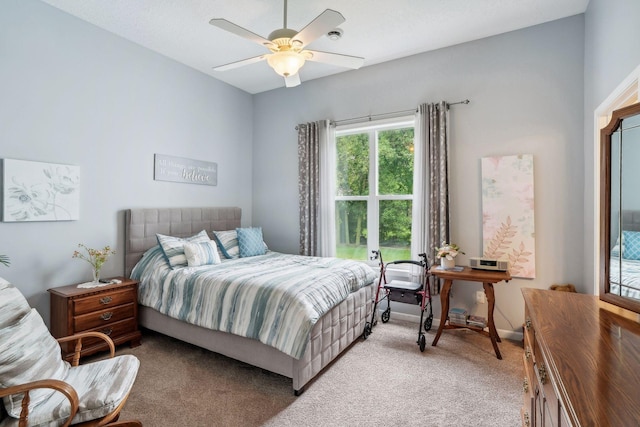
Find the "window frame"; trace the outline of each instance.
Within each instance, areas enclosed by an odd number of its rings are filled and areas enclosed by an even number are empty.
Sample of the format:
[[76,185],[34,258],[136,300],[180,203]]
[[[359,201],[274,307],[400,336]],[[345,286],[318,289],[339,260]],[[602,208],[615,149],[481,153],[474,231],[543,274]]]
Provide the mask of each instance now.
[[[369,194],[364,196],[339,196],[336,189],[334,196],[334,205],[340,201],[367,201],[367,230],[377,230],[372,239],[372,233],[367,234],[367,253],[379,249],[380,202],[390,200],[409,200],[413,203],[415,199],[414,192],[405,195],[391,194],[379,195],[379,163],[378,134],[383,131],[401,129],[412,128],[414,132],[414,145],[416,124],[414,116],[401,116],[399,117],[376,120],[371,120],[365,124],[359,123],[340,125],[336,125],[334,143],[336,148],[335,152],[337,158],[337,141],[339,137],[357,134],[369,133]],[[409,269],[406,265],[399,264],[393,269],[404,270]],[[368,256],[367,263],[373,265],[377,265],[378,261],[372,261]],[[415,259],[418,255],[414,253],[411,247],[411,259]],[[412,226],[411,237],[413,241],[414,231]],[[336,235],[336,250],[339,243]],[[414,171],[416,160],[414,155]],[[337,160],[335,172],[337,175]]]

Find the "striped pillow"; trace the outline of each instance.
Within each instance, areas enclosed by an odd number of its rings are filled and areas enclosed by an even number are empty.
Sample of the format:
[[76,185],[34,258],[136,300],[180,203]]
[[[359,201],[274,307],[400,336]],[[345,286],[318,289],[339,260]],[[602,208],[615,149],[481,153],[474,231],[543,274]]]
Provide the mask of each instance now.
[[184,247],[184,251],[189,267],[195,267],[205,265],[219,264],[221,261],[218,251],[218,247],[214,241],[210,240],[208,242],[192,243],[185,243]]
[[196,235],[186,238],[182,238],[157,234],[156,235],[159,244],[171,268],[183,267],[188,265],[184,250],[184,243],[195,243],[211,241],[206,231],[204,229]]
[[239,244],[236,230],[228,230],[226,231],[214,231],[214,236],[217,242],[219,250],[224,257],[228,259],[240,258]]

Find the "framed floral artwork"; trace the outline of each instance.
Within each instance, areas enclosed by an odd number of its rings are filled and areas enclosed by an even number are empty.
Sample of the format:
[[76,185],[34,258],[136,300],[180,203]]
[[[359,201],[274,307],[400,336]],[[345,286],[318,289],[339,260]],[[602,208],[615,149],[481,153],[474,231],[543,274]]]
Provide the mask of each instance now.
[[507,156],[489,157],[482,158],[482,198],[483,220],[483,256],[489,258],[509,261],[509,270],[512,277],[535,279],[535,233],[534,210],[534,168],[533,155],[529,154]]
[[78,166],[11,159],[3,159],[2,165],[3,189],[3,222],[51,221],[66,221],[79,219],[79,183],[80,175]]

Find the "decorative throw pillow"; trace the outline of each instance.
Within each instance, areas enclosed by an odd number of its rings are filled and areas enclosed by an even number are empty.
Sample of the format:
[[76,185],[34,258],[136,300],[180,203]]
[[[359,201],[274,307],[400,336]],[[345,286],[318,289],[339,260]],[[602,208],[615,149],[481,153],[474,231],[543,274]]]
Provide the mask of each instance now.
[[623,244],[623,258],[631,260],[640,260],[640,232],[623,230],[622,234]]
[[240,256],[237,234],[236,230],[229,230],[225,231],[214,231],[214,236],[218,245],[218,247],[223,257],[227,259],[232,259],[239,258]]
[[188,242],[195,243],[211,241],[206,231],[203,230],[196,235],[186,238],[182,238],[157,234],[156,235],[159,244],[171,268],[187,266],[187,260],[184,251],[184,244]]
[[238,228],[236,229],[239,246],[239,251],[240,257],[248,257],[266,254],[266,247],[263,240],[262,230],[260,226],[254,228]]
[[221,261],[215,241],[209,240],[208,242],[192,243],[185,243],[184,247],[184,251],[189,267],[195,267],[205,265],[219,264]]

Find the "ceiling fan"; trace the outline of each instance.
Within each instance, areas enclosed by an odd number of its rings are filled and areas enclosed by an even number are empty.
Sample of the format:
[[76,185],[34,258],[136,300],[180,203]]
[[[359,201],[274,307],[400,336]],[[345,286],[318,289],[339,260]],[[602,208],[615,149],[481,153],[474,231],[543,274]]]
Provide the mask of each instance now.
[[364,59],[360,57],[303,49],[308,45],[321,36],[333,30],[346,20],[339,12],[327,9],[300,31],[287,28],[287,0],[284,0],[284,23],[283,28],[274,30],[267,38],[261,36],[222,18],[210,19],[210,24],[268,48],[272,52],[250,58],[215,67],[214,71],[224,71],[265,60],[280,75],[284,77],[286,87],[293,87],[300,84],[299,70],[307,60],[326,63],[347,68],[357,69],[362,66]]

